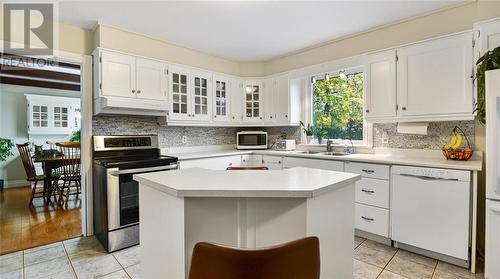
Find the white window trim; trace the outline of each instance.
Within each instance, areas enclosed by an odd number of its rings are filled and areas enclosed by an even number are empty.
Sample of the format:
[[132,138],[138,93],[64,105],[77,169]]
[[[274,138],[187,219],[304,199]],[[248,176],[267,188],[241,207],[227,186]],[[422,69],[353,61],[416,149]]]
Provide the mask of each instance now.
[[[312,77],[314,77],[318,80],[324,79],[325,74],[329,73],[331,77],[338,76],[340,71],[344,70],[346,74],[350,74],[358,72],[366,73],[364,66],[356,66],[358,67],[342,68],[338,69],[329,71],[325,71],[324,73],[315,75],[303,79],[306,95],[305,93],[304,100],[304,125],[313,124],[313,94]],[[363,140],[361,141],[357,140],[353,141],[354,147],[366,147],[370,148],[373,147],[373,124],[367,123],[366,118],[366,114],[365,101],[363,103]],[[302,133],[302,144],[309,146],[326,146],[326,142],[321,144],[316,143],[306,144],[305,135],[306,134]],[[366,86],[366,82],[363,82],[363,100],[365,100]]]

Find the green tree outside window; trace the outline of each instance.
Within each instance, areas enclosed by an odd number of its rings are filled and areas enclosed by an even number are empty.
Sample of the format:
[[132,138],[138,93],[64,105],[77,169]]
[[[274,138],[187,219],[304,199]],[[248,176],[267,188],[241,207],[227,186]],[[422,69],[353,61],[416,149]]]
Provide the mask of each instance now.
[[313,120],[314,126],[328,132],[327,137],[331,139],[342,139],[363,140],[363,73],[348,74],[343,80],[340,76],[331,77],[327,80],[319,80],[314,83],[313,106]]

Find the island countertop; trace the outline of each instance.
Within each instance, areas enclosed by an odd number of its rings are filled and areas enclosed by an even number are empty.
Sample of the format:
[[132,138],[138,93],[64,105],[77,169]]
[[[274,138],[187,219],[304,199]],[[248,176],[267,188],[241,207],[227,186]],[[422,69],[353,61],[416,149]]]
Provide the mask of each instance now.
[[133,179],[145,186],[151,187],[176,197],[275,197],[298,198],[310,198],[354,184],[362,176],[355,174],[308,168],[299,167],[290,169],[278,170],[235,170],[231,171],[221,170],[211,170],[200,168],[194,168],[179,170],[147,173],[134,175]]

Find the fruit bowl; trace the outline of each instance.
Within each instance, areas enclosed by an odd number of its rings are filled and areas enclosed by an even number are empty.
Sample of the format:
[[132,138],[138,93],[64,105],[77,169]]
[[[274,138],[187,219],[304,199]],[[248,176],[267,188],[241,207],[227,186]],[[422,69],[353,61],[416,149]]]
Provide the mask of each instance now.
[[[473,150],[470,145],[468,138],[465,134],[462,129],[457,126],[455,126],[451,134],[450,141],[443,148],[443,153],[447,160],[469,160],[473,154]],[[465,138],[467,143],[467,147],[462,148],[463,138]]]

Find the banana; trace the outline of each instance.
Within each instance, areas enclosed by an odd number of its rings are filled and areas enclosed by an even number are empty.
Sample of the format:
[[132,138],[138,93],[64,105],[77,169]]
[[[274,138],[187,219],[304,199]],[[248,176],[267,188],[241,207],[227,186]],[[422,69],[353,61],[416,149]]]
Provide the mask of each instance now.
[[457,133],[455,132],[453,132],[449,142],[444,146],[444,149],[451,149],[456,143],[458,139],[457,137]]
[[457,139],[455,143],[450,147],[453,149],[457,149],[461,147],[463,139],[462,135],[459,133],[455,132],[456,136],[456,140]]

